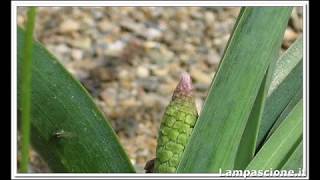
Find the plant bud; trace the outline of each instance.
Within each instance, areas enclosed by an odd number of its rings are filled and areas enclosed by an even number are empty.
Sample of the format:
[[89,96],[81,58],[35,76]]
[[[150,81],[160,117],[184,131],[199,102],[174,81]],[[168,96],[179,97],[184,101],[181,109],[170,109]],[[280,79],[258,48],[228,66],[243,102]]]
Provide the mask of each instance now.
[[179,164],[194,127],[198,117],[197,111],[193,94],[193,89],[191,79],[189,74],[183,73],[181,77],[180,81],[175,90],[173,94],[172,99],[165,111],[163,119],[161,123],[160,128],[157,147],[155,164],[154,168],[154,172],[159,173],[175,173]]

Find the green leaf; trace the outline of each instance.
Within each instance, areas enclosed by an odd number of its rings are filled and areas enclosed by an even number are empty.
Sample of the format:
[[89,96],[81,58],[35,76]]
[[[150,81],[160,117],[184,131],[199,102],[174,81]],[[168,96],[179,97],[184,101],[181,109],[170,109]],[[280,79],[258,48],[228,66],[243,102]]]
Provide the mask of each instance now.
[[248,120],[243,134],[241,138],[240,144],[237,151],[237,156],[235,162],[234,169],[245,169],[245,168],[252,159],[254,157],[256,145],[256,141],[258,133],[258,130],[260,122],[262,111],[264,104],[268,85],[266,79],[267,81],[267,77],[270,77],[272,73],[268,70],[262,83],[256,99],[252,110]]
[[302,37],[299,37],[296,41],[279,59],[276,64],[276,68],[273,75],[272,80],[266,101],[265,108],[262,117],[257,143],[257,145],[261,146],[269,131],[272,126],[293,97],[300,90],[302,86],[303,70],[303,64],[302,60],[303,56],[302,43]]
[[288,160],[283,166],[281,169],[282,170],[292,170],[296,173],[299,173],[303,166],[303,144],[302,139],[299,144]]
[[31,110],[31,88],[32,74],[31,70],[32,66],[33,36],[34,26],[35,28],[36,8],[32,7],[28,9],[28,13],[27,28],[25,33],[26,39],[24,46],[22,68],[22,73],[21,88],[20,90],[22,95],[21,102],[22,109],[21,116],[22,121],[21,130],[21,137],[22,141],[21,148],[21,153],[20,172],[24,173],[28,172],[29,157],[30,141],[30,132]]
[[229,41],[218,70],[210,88],[209,93],[202,111],[193,131],[190,141],[187,146],[181,162],[178,168],[178,172],[219,172],[219,170],[233,169],[238,147],[249,116],[267,69],[274,58],[278,55],[283,36],[292,8],[282,7],[245,7],[241,12],[239,16],[232,35]]
[[[40,43],[34,41],[32,72],[32,80],[31,141],[33,146],[47,162],[53,172],[80,172],[84,173],[113,172],[135,172],[125,152],[119,143],[115,133],[100,111],[99,111],[87,92],[63,67]],[[21,78],[21,74],[22,52],[25,39],[23,31],[18,27],[18,89],[20,88]]]
[[267,140],[278,127],[281,123],[291,111],[299,101],[302,97],[303,93],[303,88],[301,87],[296,94],[290,101],[288,105],[286,107],[282,112],[280,116],[279,116],[274,124],[270,130],[266,139]]
[[[248,121],[243,135],[241,141],[238,151],[237,158],[235,162],[235,169],[244,169],[252,159],[256,151],[257,139],[262,117],[262,114],[265,106],[265,102],[268,91],[270,87],[269,93],[274,92],[273,96],[269,96],[268,98],[273,98],[279,96],[278,94],[281,93],[285,94],[284,98],[280,99],[283,101],[279,101],[272,99],[268,99],[267,110],[273,109],[272,113],[266,114],[265,112],[264,116],[263,127],[267,127],[264,125],[267,123],[271,123],[275,120],[269,117],[276,117],[277,120],[273,128],[274,130],[298,102],[302,96],[302,41],[301,36],[292,46],[289,50],[284,53],[278,60],[274,60],[268,70],[267,77],[267,81],[261,85],[258,95]],[[283,109],[283,105],[287,104],[289,100],[290,102],[282,113],[278,119],[276,116]],[[295,91],[296,93],[295,97],[292,96]],[[261,132],[263,132],[267,129],[262,129]],[[278,91],[274,90],[280,87]],[[272,81],[272,85],[271,87],[269,86]],[[300,91],[298,89],[300,85]],[[288,77],[289,73],[291,76]],[[262,141],[260,139],[259,143]]]
[[296,105],[268,140],[262,147],[254,158],[250,163],[246,169],[251,170],[256,170],[277,169],[281,169],[285,163],[289,158],[301,141],[302,139],[303,127],[302,129],[303,123],[303,102],[301,98],[297,105]]

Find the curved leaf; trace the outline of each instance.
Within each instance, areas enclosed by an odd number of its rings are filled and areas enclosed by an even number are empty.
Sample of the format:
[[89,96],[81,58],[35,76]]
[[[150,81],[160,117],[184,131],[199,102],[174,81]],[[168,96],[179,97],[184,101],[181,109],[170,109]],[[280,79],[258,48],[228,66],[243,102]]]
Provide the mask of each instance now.
[[[53,172],[80,172],[84,173],[111,172],[134,172],[134,169],[122,147],[119,143],[115,133],[102,114],[97,108],[87,92],[63,67],[41,44],[35,41],[33,51],[32,78],[32,99],[31,142],[34,147],[47,162]],[[18,89],[20,88],[21,80],[20,74],[22,58],[21,54],[23,49],[25,38],[22,30],[18,27]]]
[[302,139],[303,127],[302,129],[303,123],[303,106],[302,99],[300,99],[299,103],[295,106],[285,119],[262,147],[254,158],[250,163],[246,169],[253,170],[279,169],[281,169],[285,163],[289,158],[301,141]]
[[[257,145],[261,146],[272,126],[276,121],[278,117],[298,91],[302,88],[303,68],[303,64],[302,60],[303,56],[303,50],[302,37],[299,37],[293,44],[279,59],[276,64],[276,68],[273,75],[272,80],[266,101],[265,108],[262,117],[257,141]],[[298,98],[294,103],[297,103]]]
[[292,170],[296,173],[300,172],[303,166],[303,144],[302,139],[300,143],[292,154],[288,160],[283,166],[281,169],[288,170]]
[[244,7],[239,16],[232,35],[229,41],[223,57],[220,63],[218,71],[213,81],[207,98],[204,107],[196,124],[189,143],[187,146],[181,162],[178,168],[178,172],[217,172],[220,170],[233,169],[240,140],[258,92],[268,67],[272,60],[276,58],[279,52],[283,36],[292,8],[282,7]]
[[[239,146],[238,151],[237,158],[235,162],[235,169],[244,169],[252,159],[256,151],[257,144],[263,145],[262,137],[267,133],[271,134],[270,125],[274,124],[271,129],[275,129],[302,97],[302,39],[300,36],[287,51],[278,59],[273,61],[268,69],[267,77],[267,81],[261,84],[260,90],[252,110]],[[283,110],[286,104],[288,104],[286,108]],[[278,117],[280,112],[282,116]],[[293,97],[296,92],[298,94]],[[267,92],[269,95],[267,98]]]

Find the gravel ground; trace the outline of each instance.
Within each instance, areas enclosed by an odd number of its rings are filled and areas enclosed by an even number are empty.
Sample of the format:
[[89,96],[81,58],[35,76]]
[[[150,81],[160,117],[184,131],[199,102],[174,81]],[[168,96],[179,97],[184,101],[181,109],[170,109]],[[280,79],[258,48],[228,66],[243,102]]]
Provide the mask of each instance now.
[[[196,94],[196,101],[199,111],[204,101],[208,88],[216,70],[231,32],[240,8],[202,7],[112,7],[99,8],[41,7],[38,11],[38,16],[36,26],[36,38],[44,44],[87,89],[93,97],[96,103],[109,119],[126,151],[138,172],[143,172],[143,167],[147,161],[155,157],[156,141],[162,115],[166,106],[169,102],[173,91],[178,81],[181,72],[186,71],[190,73],[194,83]],[[302,9],[298,8],[293,11],[282,46],[283,50],[287,49],[302,31]],[[49,170],[34,151],[31,151],[31,172],[48,172]],[[26,9],[21,6],[18,10],[18,24],[22,26],[26,19]]]

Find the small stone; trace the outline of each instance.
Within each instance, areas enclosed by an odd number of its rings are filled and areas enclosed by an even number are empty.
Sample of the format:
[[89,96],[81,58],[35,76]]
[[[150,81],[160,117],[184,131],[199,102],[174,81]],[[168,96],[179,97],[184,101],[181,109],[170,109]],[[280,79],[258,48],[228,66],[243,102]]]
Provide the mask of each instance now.
[[232,27],[233,23],[233,21],[229,21],[225,20],[223,23],[219,23],[214,26],[214,32],[215,30],[214,37],[216,38],[221,37],[229,32]]
[[127,19],[125,20],[120,22],[120,26],[125,29],[129,31],[133,32],[137,34],[145,37],[145,34],[147,30],[146,29],[143,25],[144,24],[137,23],[132,20]]
[[205,12],[205,20],[207,24],[215,23],[214,22],[216,18],[215,15],[211,12]]
[[199,92],[206,92],[208,90],[209,86],[209,84],[200,83],[198,82],[199,83],[194,83],[194,85],[195,89]]
[[145,107],[152,107],[158,102],[158,98],[156,94],[154,93],[149,93],[147,94],[143,94],[145,95],[141,96],[142,102]]
[[76,71],[76,75],[75,76],[76,78],[81,80],[86,79],[89,77],[89,72],[85,70],[79,69]]
[[218,48],[216,48],[219,54],[222,54],[223,53],[227,43],[230,36],[230,34],[225,34],[227,35],[222,36],[224,37],[214,38],[213,42],[213,46],[216,47]]
[[188,30],[188,23],[184,22],[181,22],[180,25],[181,30],[185,31]]
[[285,31],[284,37],[286,41],[291,41],[291,42],[295,40],[297,38],[298,34],[294,31],[293,30],[292,28],[287,28]]
[[140,78],[145,78],[149,76],[150,74],[149,70],[145,67],[143,66],[139,66],[137,69],[137,76]]
[[102,20],[104,21],[99,22],[97,26],[100,31],[105,32],[111,29],[112,27],[111,23],[107,20]]
[[121,80],[129,80],[130,79],[129,72],[125,69],[121,69],[118,74],[118,78]]
[[61,23],[59,28],[60,32],[65,33],[66,33],[79,30],[80,26],[80,25],[77,21],[70,19],[68,19],[66,20]]
[[100,96],[104,102],[105,102],[108,107],[112,107],[116,106],[117,102],[116,101],[117,93],[115,89],[109,88],[111,89],[106,89],[101,92],[100,95]]
[[303,22],[302,17],[301,19],[302,14],[299,14],[299,9],[301,10],[301,8],[295,8],[294,8],[292,12],[291,19],[290,17],[290,22],[292,25],[295,31],[302,31],[303,27]]
[[148,154],[148,149],[141,149],[137,151],[137,156],[147,156]]
[[83,52],[81,50],[77,49],[73,49],[71,52],[71,57],[75,60],[77,61],[82,59],[83,57]]
[[21,16],[18,16],[17,19],[17,24],[21,26],[23,26],[23,25],[25,22],[25,18]]
[[123,51],[125,47],[125,45],[123,41],[119,40],[115,42],[111,44],[110,43],[108,47],[105,51],[104,54],[108,56],[117,57],[121,56]]
[[152,61],[156,63],[157,64],[162,64],[170,61],[173,60],[174,56],[174,53],[166,48],[167,47],[162,46],[158,49],[150,49],[152,50],[148,51],[148,55],[151,60]]
[[287,28],[285,32],[284,37],[283,48],[286,49],[288,48],[293,41],[297,38],[298,34],[291,29],[293,28]]
[[134,97],[130,97],[130,98],[123,100],[120,102],[120,107],[122,107],[124,109],[133,107],[138,105],[137,101]]
[[84,25],[86,26],[84,27],[82,28],[93,28],[93,27],[95,24],[96,23],[93,18],[85,14],[86,15],[82,18],[83,24]]
[[96,68],[91,70],[91,75],[95,78],[96,78],[100,81],[112,81],[116,79],[116,74],[115,69],[102,67],[98,67]]
[[59,54],[61,54],[69,52],[70,48],[65,44],[60,44],[56,46],[55,49]]
[[[134,88],[135,84],[133,81],[129,80],[123,80],[120,82],[121,88],[123,88],[127,90],[132,90]],[[133,90],[132,92],[137,92]]]
[[148,92],[155,91],[158,89],[159,85],[159,79],[155,77],[148,77],[144,79],[139,79],[137,83],[141,86],[142,86],[144,90]]
[[219,62],[221,58],[219,54],[214,50],[210,50],[208,54],[207,61],[208,64],[211,65],[217,65]]
[[170,63],[168,66],[169,72],[173,74],[173,73],[177,73],[178,71],[178,74],[181,70],[180,64],[177,62],[173,62],[175,63]]
[[81,37],[83,38],[78,38],[74,39],[69,43],[74,47],[82,49],[90,49],[91,47],[91,43],[92,45],[91,39],[88,37]]
[[200,114],[202,109],[203,104],[203,100],[200,98],[196,98],[195,101],[198,114]]
[[238,8],[232,8],[226,9],[229,11],[227,11],[230,15],[230,16],[235,18],[239,15],[240,11],[241,8],[237,7]]
[[188,43],[189,44],[185,44],[184,49],[185,47],[186,52],[188,52],[188,54],[194,54],[196,50],[196,49],[193,45]]
[[76,68],[81,69],[88,72],[94,68],[96,68],[98,66],[97,62],[90,59],[84,59],[80,61],[75,64],[76,66]]
[[95,10],[91,11],[91,12],[94,18],[98,20],[104,17],[104,13],[102,11],[98,10]]
[[154,41],[146,41],[143,45],[146,50],[149,50],[150,49],[159,47],[159,43]]
[[155,39],[157,39],[161,37],[162,36],[162,32],[158,29],[153,28],[149,28],[145,33],[145,37],[150,40]]
[[210,76],[208,76],[210,75],[203,72],[197,68],[195,67],[196,68],[192,68],[190,73],[193,79],[195,79],[195,81],[207,84],[210,84],[211,80]]
[[181,61],[181,62],[186,63],[188,63],[190,59],[190,55],[186,54],[181,54],[180,53],[179,58]]
[[167,96],[172,94],[177,84],[176,82],[170,82],[172,83],[162,84],[161,84],[159,88],[159,92],[163,95],[166,95]]
[[157,76],[163,77],[168,75],[169,70],[170,69],[166,67],[158,68],[160,67],[156,67],[152,69],[152,73]]

